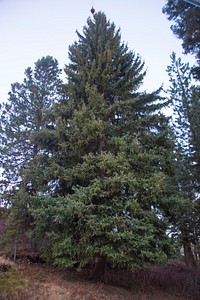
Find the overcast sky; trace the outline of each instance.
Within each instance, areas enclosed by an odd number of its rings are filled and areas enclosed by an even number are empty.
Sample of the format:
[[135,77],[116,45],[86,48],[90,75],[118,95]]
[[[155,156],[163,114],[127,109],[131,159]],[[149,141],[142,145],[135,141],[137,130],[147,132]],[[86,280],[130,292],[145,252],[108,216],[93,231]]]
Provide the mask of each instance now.
[[36,61],[44,56],[50,55],[57,59],[61,68],[68,63],[68,46],[72,44],[77,39],[76,30],[82,33],[82,29],[86,22],[87,18],[91,15],[90,10],[93,4],[96,11],[104,11],[108,19],[114,22],[117,28],[121,28],[122,41],[127,42],[129,49],[139,53],[144,62],[148,71],[144,84],[144,89],[148,91],[155,90],[163,84],[166,88],[168,84],[168,77],[166,72],[166,68],[170,63],[170,54],[174,51],[186,61],[194,62],[194,59],[188,56],[182,55],[181,41],[174,36],[170,29],[171,24],[167,19],[166,15],[162,14],[162,8],[167,1],[163,0],[70,0],[0,0],[0,101],[6,101],[8,97],[7,95],[10,90],[11,83],[23,81],[25,69],[29,66],[33,68]]

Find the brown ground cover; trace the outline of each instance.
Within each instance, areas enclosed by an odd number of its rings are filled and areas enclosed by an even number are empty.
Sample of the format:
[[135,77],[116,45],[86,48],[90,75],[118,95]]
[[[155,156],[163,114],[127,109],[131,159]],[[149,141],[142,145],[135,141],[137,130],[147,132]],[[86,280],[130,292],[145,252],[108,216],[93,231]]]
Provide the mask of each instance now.
[[10,266],[5,270],[0,267],[0,299],[3,300],[64,300],[134,300],[181,300],[185,299],[200,300],[200,276],[199,272],[194,273],[190,273],[182,263],[172,263],[164,268],[150,268],[142,272],[134,273],[112,269],[108,270],[108,284],[92,282],[88,280],[89,270],[85,269],[80,272],[73,270],[62,270],[49,264],[43,263],[34,264],[27,260],[18,260],[16,263],[0,256],[0,266]]

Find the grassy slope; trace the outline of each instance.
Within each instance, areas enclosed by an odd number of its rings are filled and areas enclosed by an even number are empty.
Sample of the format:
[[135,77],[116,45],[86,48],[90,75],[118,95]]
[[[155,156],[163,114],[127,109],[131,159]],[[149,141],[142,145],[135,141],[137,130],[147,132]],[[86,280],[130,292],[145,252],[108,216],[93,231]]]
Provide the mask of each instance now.
[[[32,264],[28,261],[22,260],[15,263],[9,261],[0,256],[0,266],[5,265],[11,266],[6,272],[0,271],[0,299],[11,300],[25,299],[34,300],[74,300],[128,300],[165,300],[188,299],[189,295],[194,300],[200,299],[197,289],[196,290],[196,296],[194,292],[194,286],[191,286],[191,292],[189,286],[185,289],[182,285],[187,282],[188,273],[185,273],[181,266],[171,266],[164,270],[158,269],[152,269],[139,274],[134,274],[126,272],[110,270],[108,273],[109,284],[95,283],[87,280],[88,270],[84,270],[79,273],[72,270],[60,270],[48,264]],[[193,282],[189,276],[190,286]]]

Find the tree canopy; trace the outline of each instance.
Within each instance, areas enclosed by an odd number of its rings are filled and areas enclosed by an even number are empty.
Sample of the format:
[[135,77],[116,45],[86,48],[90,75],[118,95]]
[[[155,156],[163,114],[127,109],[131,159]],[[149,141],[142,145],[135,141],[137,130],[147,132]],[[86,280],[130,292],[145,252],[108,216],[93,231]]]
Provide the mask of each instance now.
[[197,60],[197,65],[193,69],[196,79],[200,79],[200,66],[199,68],[200,60],[200,29],[199,25],[200,21],[200,8],[194,5],[189,3],[182,0],[176,1],[172,0],[168,0],[166,4],[163,8],[163,12],[168,16],[168,19],[175,22],[171,27],[174,34],[183,41],[182,45],[184,50],[186,54],[189,53],[195,55]]

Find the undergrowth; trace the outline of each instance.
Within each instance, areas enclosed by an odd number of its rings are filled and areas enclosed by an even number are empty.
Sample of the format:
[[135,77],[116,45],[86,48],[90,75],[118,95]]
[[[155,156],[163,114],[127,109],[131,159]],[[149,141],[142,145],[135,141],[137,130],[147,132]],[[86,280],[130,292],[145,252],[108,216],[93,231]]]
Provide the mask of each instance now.
[[16,269],[9,265],[0,265],[0,300],[11,300],[9,299],[15,300],[22,299],[22,295],[24,295],[28,289],[28,284],[26,280],[24,279],[23,275],[19,273]]

